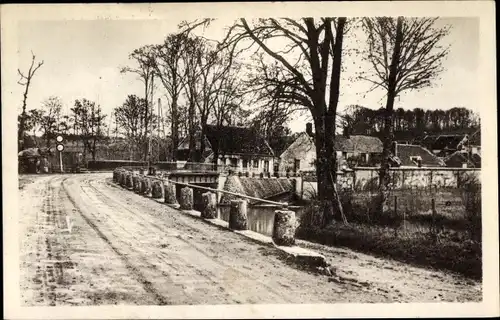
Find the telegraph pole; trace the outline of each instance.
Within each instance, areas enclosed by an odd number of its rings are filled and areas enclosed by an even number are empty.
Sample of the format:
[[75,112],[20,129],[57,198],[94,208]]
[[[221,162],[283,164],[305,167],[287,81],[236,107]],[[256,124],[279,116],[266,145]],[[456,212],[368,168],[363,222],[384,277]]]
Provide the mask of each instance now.
[[[147,161],[149,170],[151,171],[151,140],[153,132],[152,127],[152,120],[149,128],[150,133],[148,141],[148,157]],[[154,93],[153,95],[154,83],[153,85],[154,79],[154,73],[152,73],[151,80],[151,117],[153,120],[153,110],[154,110],[153,105],[154,99],[153,100]]]

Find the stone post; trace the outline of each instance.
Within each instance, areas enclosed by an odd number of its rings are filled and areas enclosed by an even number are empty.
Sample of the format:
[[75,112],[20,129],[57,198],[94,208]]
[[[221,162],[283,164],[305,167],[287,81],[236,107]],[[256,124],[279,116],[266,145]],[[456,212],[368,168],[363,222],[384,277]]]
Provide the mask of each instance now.
[[133,177],[133,186],[134,192],[138,192],[137,193],[140,191],[140,187],[141,183],[140,178],[137,174],[134,174]]
[[272,239],[276,245],[285,246],[291,246],[295,244],[295,235],[296,225],[295,212],[286,210],[276,210],[275,212],[273,232]]
[[145,195],[149,196],[152,190],[152,184],[151,179],[147,178],[149,177],[144,177],[143,182],[143,189],[142,193]]
[[157,180],[154,180],[152,184],[152,190],[151,195],[152,193],[152,198],[157,199],[158,199],[163,197],[163,183]]
[[168,204],[177,204],[176,193],[175,183],[165,183],[164,185],[164,189],[165,203]]
[[232,200],[231,203],[229,221],[229,228],[233,230],[247,230],[248,226],[247,219],[247,200]]
[[216,194],[211,192],[207,192],[202,194],[202,198],[203,208],[201,213],[201,217],[207,219],[213,219],[217,218],[217,211],[216,202],[217,204],[216,198]]
[[180,204],[180,209],[185,210],[192,210],[193,208],[193,191],[192,189],[188,187],[185,187],[181,189],[181,197],[179,202]]
[[133,174],[130,172],[128,172],[126,178],[126,185],[127,189],[133,189]]

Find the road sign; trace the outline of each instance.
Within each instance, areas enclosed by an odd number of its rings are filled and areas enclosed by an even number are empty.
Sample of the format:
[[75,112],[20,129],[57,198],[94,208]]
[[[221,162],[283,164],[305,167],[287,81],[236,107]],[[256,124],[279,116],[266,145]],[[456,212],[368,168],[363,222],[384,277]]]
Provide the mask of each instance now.
[[62,144],[58,144],[56,148],[57,148],[58,151],[62,152],[64,149],[64,145]]
[[59,134],[56,138],[56,141],[60,143],[61,142],[63,141],[63,137],[60,135]]

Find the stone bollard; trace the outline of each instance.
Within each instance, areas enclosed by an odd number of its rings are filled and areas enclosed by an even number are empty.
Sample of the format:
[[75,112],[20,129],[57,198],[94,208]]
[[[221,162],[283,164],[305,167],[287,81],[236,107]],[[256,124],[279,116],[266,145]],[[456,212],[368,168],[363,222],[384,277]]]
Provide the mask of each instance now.
[[165,183],[164,185],[164,189],[165,203],[168,204],[173,204],[171,205],[177,204],[176,193],[175,183]]
[[132,189],[133,187],[133,177],[132,173],[128,172],[126,176],[126,186],[128,189]]
[[147,196],[149,196],[151,194],[152,190],[152,183],[150,178],[144,177],[143,182],[143,191],[142,193]]
[[207,192],[202,194],[202,198],[203,208],[201,213],[201,217],[205,219],[213,219],[217,218],[216,194],[211,192]]
[[229,228],[233,230],[247,230],[248,226],[247,219],[247,200],[232,200],[231,203],[229,219]]
[[125,187],[126,183],[126,173],[125,171],[121,171],[119,178],[119,184],[123,187]]
[[295,235],[296,225],[295,212],[287,210],[276,210],[275,213],[273,231],[272,239],[276,245],[285,246],[293,246],[295,243]]
[[187,187],[181,189],[181,195],[179,203],[180,203],[180,209],[185,210],[192,210],[193,208],[193,191],[191,188]]
[[152,189],[151,194],[152,198],[157,199],[162,198],[163,196],[163,183],[157,180],[156,180],[152,182]]
[[142,177],[138,175],[135,175],[134,178],[134,191],[137,193],[141,193]]

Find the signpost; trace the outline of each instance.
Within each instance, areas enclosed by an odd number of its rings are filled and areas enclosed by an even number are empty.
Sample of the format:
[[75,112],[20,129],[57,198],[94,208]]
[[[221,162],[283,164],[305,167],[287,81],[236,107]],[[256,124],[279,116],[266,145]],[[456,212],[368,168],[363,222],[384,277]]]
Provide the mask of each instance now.
[[64,151],[64,145],[62,144],[63,140],[63,137],[60,135],[59,134],[56,138],[56,140],[58,143],[56,147],[59,152],[59,157],[60,167],[61,173],[65,172],[63,170],[62,153],[63,149]]

